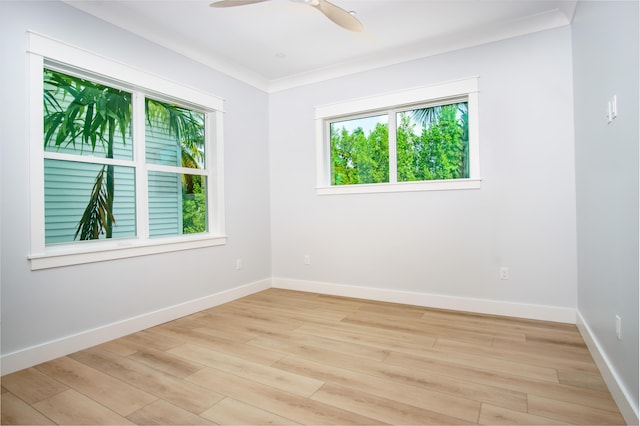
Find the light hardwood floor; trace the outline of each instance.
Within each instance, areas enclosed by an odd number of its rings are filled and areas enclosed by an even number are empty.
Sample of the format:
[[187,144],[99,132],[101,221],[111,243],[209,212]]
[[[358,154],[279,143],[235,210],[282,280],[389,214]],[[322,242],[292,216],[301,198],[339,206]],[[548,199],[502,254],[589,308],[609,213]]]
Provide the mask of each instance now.
[[463,313],[307,293],[272,289],[265,291],[2,377],[1,424],[324,424],[358,425],[381,424],[625,424],[575,326],[555,323]]

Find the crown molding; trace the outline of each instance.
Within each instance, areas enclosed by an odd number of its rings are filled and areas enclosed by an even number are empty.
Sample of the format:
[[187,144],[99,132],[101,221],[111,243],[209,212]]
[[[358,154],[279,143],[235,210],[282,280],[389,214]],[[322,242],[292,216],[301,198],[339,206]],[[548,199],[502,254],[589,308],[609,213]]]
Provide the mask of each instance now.
[[[399,48],[390,49],[369,55],[357,57],[352,60],[321,68],[273,79],[267,77],[222,57],[214,57],[201,54],[195,49],[175,41],[169,36],[159,36],[133,20],[126,20],[121,13],[117,13],[110,10],[102,10],[99,18],[123,29],[235,79],[268,93],[277,92],[371,70],[433,56],[454,51],[569,25],[572,20],[577,0],[563,2],[556,8],[540,13],[494,25],[475,28],[465,32],[424,40]],[[86,13],[96,16],[94,3],[63,0],[67,4]]]
[[568,6],[562,9],[555,9],[521,19],[509,21],[492,27],[472,30],[435,39],[426,40],[406,46],[401,49],[394,49],[363,57],[331,66],[285,77],[269,81],[268,91],[271,93],[341,77],[348,75],[402,63],[463,49],[566,26],[571,23],[576,2],[566,2]]

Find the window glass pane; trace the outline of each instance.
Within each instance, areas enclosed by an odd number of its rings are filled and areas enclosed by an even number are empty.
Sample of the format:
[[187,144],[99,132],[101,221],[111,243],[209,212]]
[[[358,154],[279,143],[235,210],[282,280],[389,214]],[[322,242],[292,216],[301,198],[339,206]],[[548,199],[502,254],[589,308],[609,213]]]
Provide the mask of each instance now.
[[89,155],[98,157],[131,160],[133,156],[131,125],[132,109],[130,93],[84,79],[45,69],[44,74],[44,151],[81,155]]
[[170,166],[177,166],[202,169],[205,164],[204,139],[204,113],[195,111],[172,104],[146,98],[146,162]]
[[331,173],[332,185],[364,184],[369,183],[380,183],[389,181],[388,121],[388,116],[386,114],[340,121],[330,122],[331,147]]
[[[78,240],[134,237],[136,233],[135,208],[135,177],[134,168],[45,159],[45,244],[70,242]],[[109,209],[108,192],[113,192],[112,216],[105,212]],[[110,182],[113,182],[113,191],[109,191]],[[112,232],[107,232],[110,225]]]
[[149,229],[151,237],[168,236],[206,232],[207,228],[206,193],[206,177],[197,175],[157,172],[151,171],[148,176],[149,190]]
[[468,136],[468,109],[467,102],[444,105],[410,110],[397,113],[397,159],[398,181],[416,181],[469,178]]

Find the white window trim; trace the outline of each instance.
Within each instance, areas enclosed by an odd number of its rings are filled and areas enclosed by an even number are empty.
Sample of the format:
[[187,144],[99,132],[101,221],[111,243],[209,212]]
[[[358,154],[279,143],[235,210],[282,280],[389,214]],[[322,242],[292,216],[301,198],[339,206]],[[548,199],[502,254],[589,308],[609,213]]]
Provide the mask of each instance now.
[[[316,137],[316,191],[318,195],[375,193],[444,190],[479,189],[481,184],[479,160],[478,91],[478,76],[463,79],[364,98],[315,107]],[[469,160],[469,178],[459,179],[407,182],[396,182],[394,170],[398,167],[391,162],[395,160],[395,149],[390,148],[390,168],[391,182],[370,184],[331,185],[330,143],[327,139],[328,131],[328,120],[414,104],[455,98],[466,97],[468,104]],[[390,137],[394,127],[390,116],[389,129]]]
[[[226,243],[224,212],[223,157],[223,99],[98,55],[29,31],[28,59],[29,63],[29,90],[30,188],[31,242],[29,258],[32,270],[43,269],[147,255],[222,245]],[[91,241],[46,246],[44,226],[44,162],[43,133],[43,71],[46,60],[62,64],[116,81],[121,81],[162,98],[184,99],[188,104],[209,111],[205,126],[205,133],[211,135],[205,148],[206,155],[208,215],[208,232],[204,233],[152,239],[140,232],[148,227],[138,225],[138,234],[135,238]],[[138,221],[146,221],[148,207],[143,196],[137,192],[136,201]],[[136,178],[146,185],[146,170],[163,168],[147,164],[147,167],[137,167]],[[144,158],[144,153],[138,150],[133,154],[138,158]],[[101,163],[110,162],[117,164],[118,160],[101,159]],[[201,171],[189,169],[188,173],[201,175]],[[134,95],[133,102],[145,102],[138,97]],[[53,154],[65,159],[65,154]],[[138,131],[145,132],[138,125]]]

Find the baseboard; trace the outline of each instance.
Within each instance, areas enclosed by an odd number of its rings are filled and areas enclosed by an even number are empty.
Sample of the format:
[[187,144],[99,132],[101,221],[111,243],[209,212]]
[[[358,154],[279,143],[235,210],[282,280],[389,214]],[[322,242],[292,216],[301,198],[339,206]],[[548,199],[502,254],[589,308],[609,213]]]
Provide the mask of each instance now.
[[277,288],[311,292],[364,299],[397,303],[436,308],[513,317],[575,324],[575,309],[570,308],[538,305],[451,296],[366,287],[320,282],[279,278],[272,278],[272,287]]
[[2,376],[29,367],[81,350],[151,327],[206,309],[267,289],[271,287],[271,279],[265,279],[199,298],[107,325],[10,353],[3,355],[0,359]]
[[628,425],[639,425],[639,412],[638,401],[634,401],[629,392],[623,387],[619,377],[595,336],[585,320],[578,310],[576,324],[592,355],[609,390],[621,413]]

